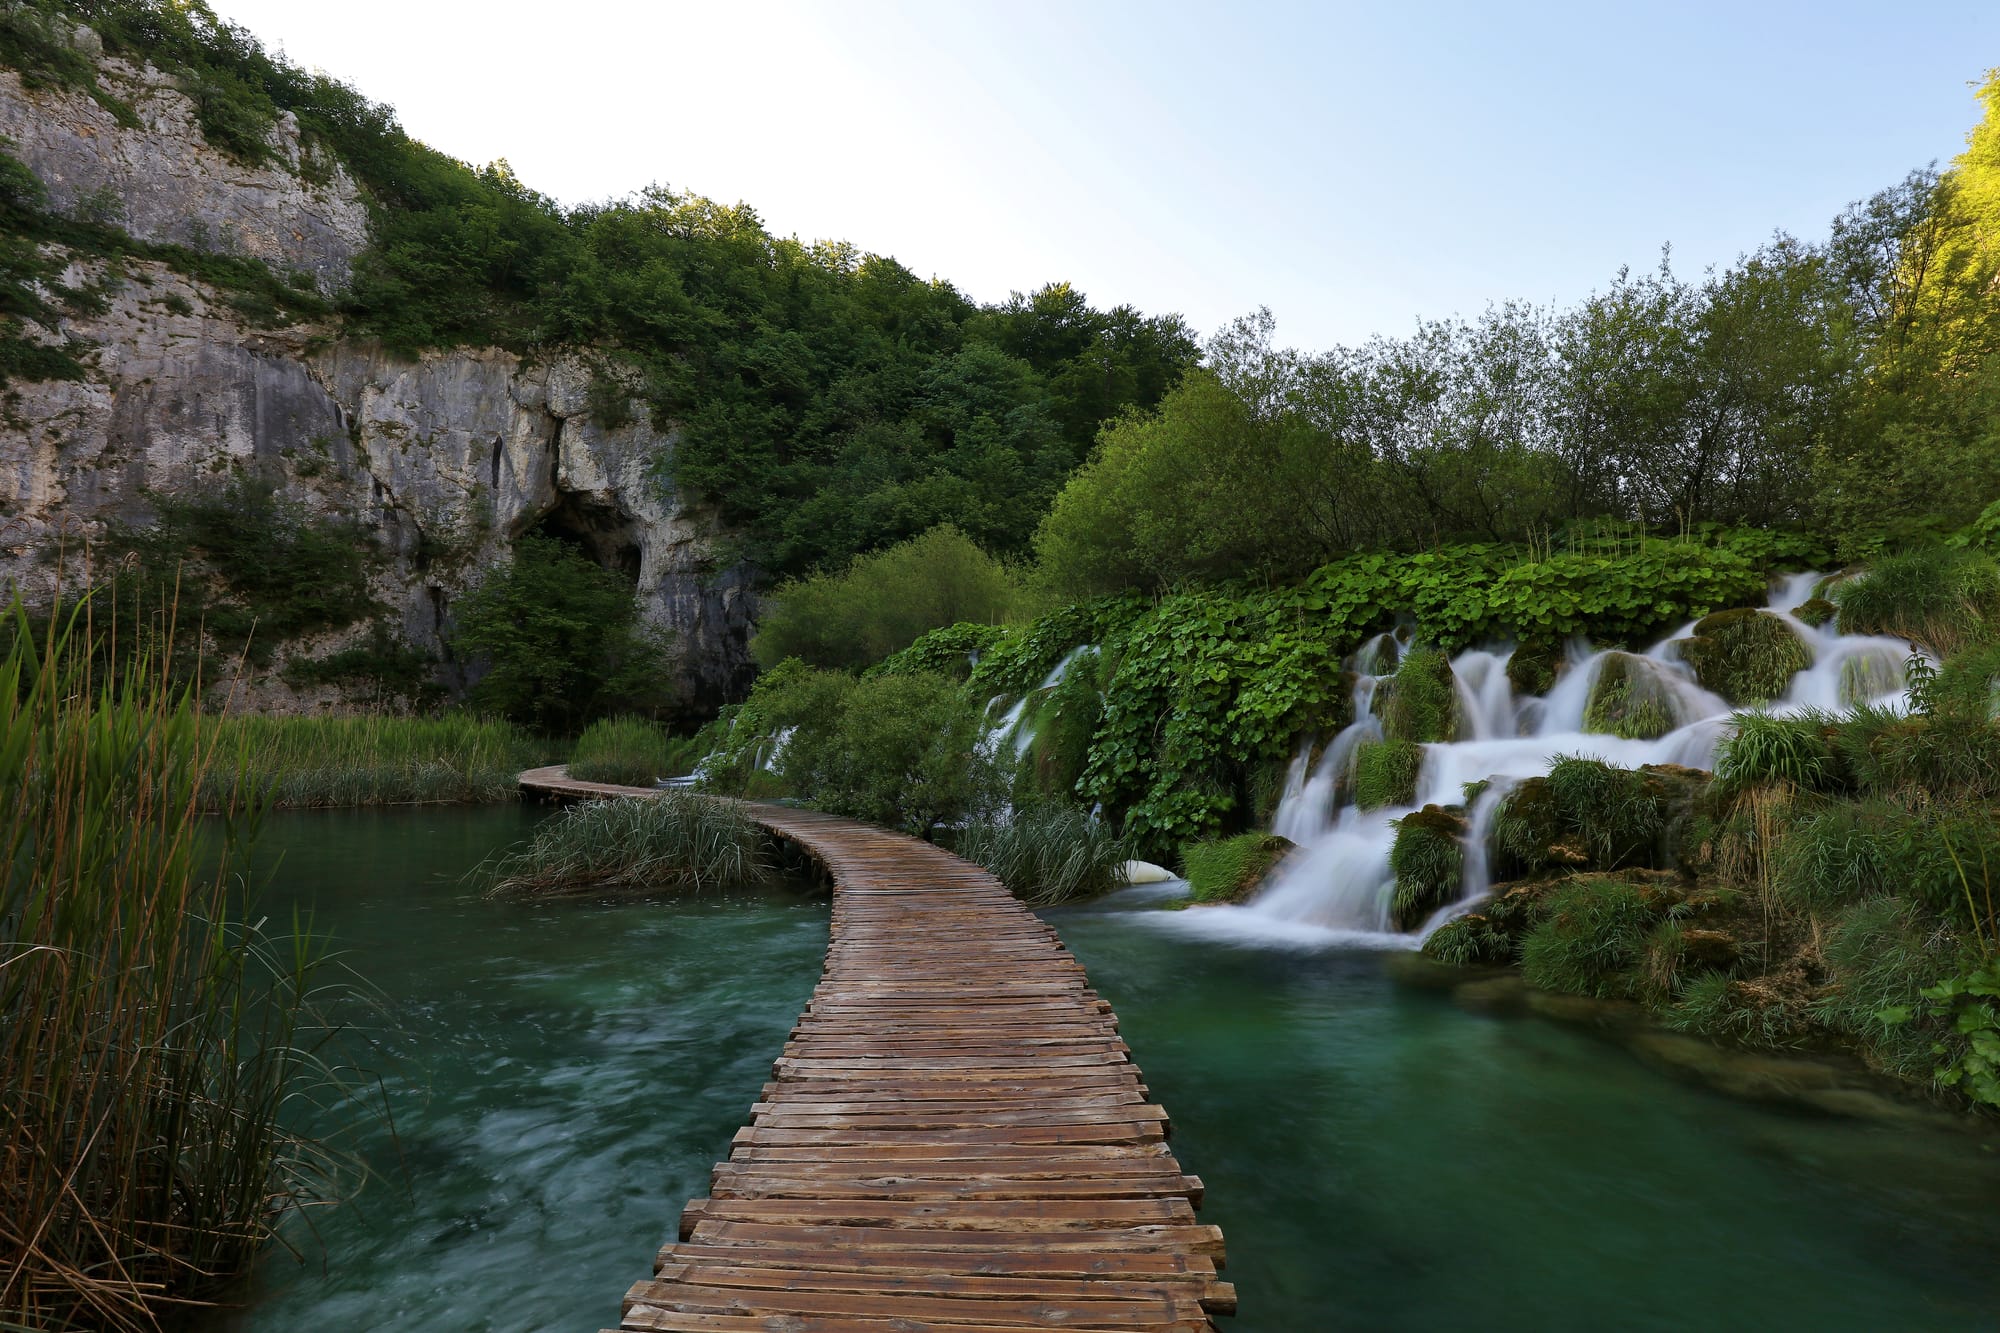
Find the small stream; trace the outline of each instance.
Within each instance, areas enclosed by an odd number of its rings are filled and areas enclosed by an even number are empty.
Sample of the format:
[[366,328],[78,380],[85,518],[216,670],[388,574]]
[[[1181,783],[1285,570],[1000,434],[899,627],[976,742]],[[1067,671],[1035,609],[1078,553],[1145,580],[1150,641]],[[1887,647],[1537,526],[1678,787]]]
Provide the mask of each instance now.
[[[1050,914],[1118,1014],[1152,1090],[1174,1117],[1174,1150],[1208,1185],[1202,1218],[1224,1226],[1243,1311],[1228,1327],[1282,1333],[1326,1327],[1421,1329],[1993,1329],[2000,1326],[2000,1157],[1991,1138],[1796,1114],[1732,1100],[1663,1075],[1614,1044],[1545,1019],[1490,1016],[1390,978],[1380,951],[1252,948],[1155,928],[1157,895],[1133,891],[1104,905]],[[381,1173],[351,1205],[315,1214],[304,1266],[274,1251],[251,1284],[249,1309],[206,1322],[213,1333],[409,1328],[503,1332],[605,1328],[736,1131],[817,977],[827,929],[825,901],[790,889],[698,901],[537,906],[484,901],[457,877],[491,851],[523,834],[538,812],[509,807],[273,816],[266,829],[266,861],[283,851],[268,909],[310,906],[385,1000],[395,1136],[378,1126],[353,1146]]]

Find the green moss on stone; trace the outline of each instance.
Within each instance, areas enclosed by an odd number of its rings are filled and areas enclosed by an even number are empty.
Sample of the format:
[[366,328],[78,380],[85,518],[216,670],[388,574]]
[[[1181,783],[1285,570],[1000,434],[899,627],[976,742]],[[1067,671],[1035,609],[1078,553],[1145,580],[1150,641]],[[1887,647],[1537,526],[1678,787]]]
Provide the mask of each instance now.
[[1838,610],[1831,601],[1823,597],[1816,596],[1801,605],[1791,613],[1796,619],[1812,628],[1819,628],[1835,618]]
[[1604,655],[1584,711],[1584,730],[1631,739],[1655,739],[1674,729],[1675,717],[1670,696],[1650,662],[1627,653],[1614,652]]
[[1472,913],[1441,925],[1425,942],[1421,952],[1434,960],[1448,965],[1462,967],[1504,963],[1513,959],[1514,947],[1510,938],[1483,913]]
[[1184,844],[1181,855],[1183,873],[1189,882],[1192,899],[1199,902],[1232,902],[1241,899],[1260,885],[1274,867],[1296,846],[1290,840],[1276,835],[1252,832],[1229,838]]
[[1794,675],[1812,664],[1812,652],[1796,632],[1780,618],[1761,610],[1741,608],[1712,614],[1696,624],[1693,637],[1679,644],[1681,655],[1693,669],[1700,684],[1738,706],[1760,706],[1784,695]]
[[1383,683],[1377,691],[1372,709],[1382,721],[1384,734],[1387,740],[1425,743],[1457,740],[1459,726],[1459,706],[1456,680],[1445,653],[1425,646],[1408,652],[1393,677]]
[[1550,639],[1530,639],[1519,645],[1508,659],[1506,671],[1515,694],[1541,696],[1551,690],[1566,664],[1566,654],[1562,644]]
[[1354,760],[1354,797],[1356,805],[1364,810],[1414,803],[1422,756],[1421,746],[1409,741],[1392,740],[1365,743],[1357,749]]
[[1581,877],[1564,882],[1544,899],[1542,920],[1521,940],[1522,974],[1531,984],[1546,990],[1604,998],[1618,998],[1633,995],[1638,981],[1633,974],[1641,960],[1658,915],[1654,901],[1640,888],[1616,879]]
[[1396,878],[1391,917],[1397,929],[1407,931],[1417,928],[1437,909],[1457,900],[1463,884],[1463,817],[1436,805],[1429,805],[1396,821],[1390,864]]

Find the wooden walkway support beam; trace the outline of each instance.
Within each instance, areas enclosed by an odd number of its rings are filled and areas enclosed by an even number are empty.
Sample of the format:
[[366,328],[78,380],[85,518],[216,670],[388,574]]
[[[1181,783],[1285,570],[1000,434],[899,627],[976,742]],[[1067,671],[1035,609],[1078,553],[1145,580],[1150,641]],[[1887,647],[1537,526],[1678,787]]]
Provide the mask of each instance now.
[[[1167,1114],[1151,1100],[1110,1010],[1055,934],[985,871],[919,839],[815,812],[740,802],[749,817],[814,855],[834,880],[831,936],[822,977],[726,1160],[715,1167],[709,1196],[688,1203],[677,1239],[660,1250],[654,1275],[626,1293],[620,1329],[688,1333],[890,1333],[1065,1329],[1088,1333],[1211,1330],[1210,1315],[1234,1312],[1234,1289],[1216,1276],[1224,1252],[1220,1229],[1196,1223],[1203,1188],[1166,1147]],[[646,790],[572,782],[560,766],[522,774],[523,791],[558,799],[651,795]]]

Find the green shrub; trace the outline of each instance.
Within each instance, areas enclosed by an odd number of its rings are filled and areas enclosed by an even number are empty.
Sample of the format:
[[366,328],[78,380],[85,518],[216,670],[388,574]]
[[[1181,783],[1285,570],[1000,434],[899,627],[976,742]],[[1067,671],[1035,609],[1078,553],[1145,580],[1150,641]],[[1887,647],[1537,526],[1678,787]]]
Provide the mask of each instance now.
[[955,838],[955,852],[989,870],[1016,896],[1042,907],[1101,893],[1116,886],[1118,872],[1130,855],[1129,846],[1109,825],[1074,806],[1050,803],[1025,809],[1006,822],[981,821],[966,825]]
[[1966,650],[1946,661],[1939,671],[1931,690],[1930,704],[1933,713],[1953,720],[1989,724],[2000,722],[2000,642]]
[[1856,789],[1890,798],[1906,806],[1945,805],[2000,798],[2000,729],[1988,722],[1940,710],[1929,716],[1903,716],[1886,709],[1855,708],[1840,725],[1835,745]]
[[924,633],[907,647],[891,654],[867,670],[868,675],[922,672],[947,676],[961,680],[969,679],[977,663],[1009,631],[998,625],[959,622]]
[[2000,877],[2000,821],[1991,810],[1977,807],[1944,807],[1912,811],[1894,803],[1877,799],[1855,804],[1837,804],[1798,819],[1785,831],[1773,854],[1774,886],[1790,901],[1816,908],[1838,907],[1868,897],[1892,894],[1914,898],[1933,911],[1970,926],[1983,924],[1991,914],[1989,897]]
[[858,669],[883,660],[932,631],[964,622],[998,623],[1007,620],[1025,600],[1016,580],[1001,564],[955,528],[945,525],[876,554],[857,557],[843,572],[790,580],[772,592],[751,646],[758,661],[768,667],[792,656],[823,668]]
[[569,776],[580,781],[651,788],[657,778],[672,775],[674,741],[660,725],[642,719],[626,716],[598,720],[590,725],[577,740],[568,763]]
[[1422,746],[1410,741],[1364,742],[1356,749],[1354,760],[1354,797],[1356,805],[1363,810],[1414,804],[1422,761]]
[[1784,696],[1794,675],[1812,665],[1812,652],[1803,639],[1781,618],[1761,610],[1743,608],[1716,613],[1696,622],[1692,637],[1678,644],[1681,657],[1692,667],[1700,684],[1738,706],[1763,705]]
[[774,874],[770,842],[762,829],[730,804],[688,792],[670,790],[646,797],[628,797],[574,804],[537,827],[529,841],[516,845],[485,870],[495,894],[537,896],[598,892],[608,890],[659,891],[727,890],[767,882]]
[[1634,991],[1633,969],[1637,967],[1658,915],[1639,888],[1618,880],[1589,877],[1566,880],[1552,890],[1542,905],[1542,918],[1523,938],[1520,951],[1523,976],[1532,984],[1546,990],[1604,998],[1624,998]]
[[1627,653],[1610,652],[1602,658],[1585,707],[1584,730],[1629,739],[1654,739],[1674,729],[1676,722],[1671,696],[1650,662]]
[[1876,561],[1863,576],[1841,582],[1829,594],[1839,609],[1839,629],[1844,633],[1893,635],[1925,644],[1943,658],[2000,636],[2000,568],[1991,556],[1970,548],[1928,547]]
[[665,703],[664,646],[654,630],[640,622],[631,584],[564,542],[528,533],[515,542],[512,564],[491,574],[458,602],[452,645],[488,667],[470,690],[470,701],[478,710],[554,731],[572,730],[599,716],[619,709],[645,709]]
[[1417,647],[1405,655],[1393,676],[1378,687],[1372,709],[1382,721],[1384,737],[1389,741],[1440,742],[1457,740],[1460,723],[1456,679],[1447,656],[1435,648]]
[[1251,832],[1226,839],[1187,843],[1181,849],[1182,873],[1189,882],[1192,899],[1198,902],[1235,902],[1255,890],[1294,846],[1289,840],[1275,835]]
[[1396,929],[1407,931],[1416,929],[1438,909],[1458,900],[1463,888],[1463,849],[1464,819],[1434,804],[1394,821],[1395,837],[1389,861],[1396,880],[1391,910]]

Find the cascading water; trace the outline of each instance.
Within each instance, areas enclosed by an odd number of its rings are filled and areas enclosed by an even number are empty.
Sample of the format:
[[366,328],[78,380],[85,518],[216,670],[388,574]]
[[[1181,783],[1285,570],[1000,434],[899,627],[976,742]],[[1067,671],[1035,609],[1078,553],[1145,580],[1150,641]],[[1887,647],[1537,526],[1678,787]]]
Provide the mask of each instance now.
[[[1676,646],[1693,632],[1691,622],[1640,655],[1623,654],[1627,676],[1670,716],[1671,729],[1654,740],[1630,740],[1584,729],[1592,692],[1612,653],[1573,644],[1565,673],[1544,698],[1515,696],[1507,675],[1508,653],[1472,650],[1453,659],[1462,739],[1425,745],[1414,805],[1362,812],[1352,804],[1351,769],[1358,746],[1383,734],[1370,709],[1378,685],[1395,668],[1400,646],[1387,635],[1371,641],[1352,660],[1358,674],[1353,723],[1328,742],[1315,764],[1308,745],[1295,757],[1272,829],[1299,845],[1252,900],[1243,905],[1163,915],[1160,924],[1201,933],[1307,946],[1341,943],[1382,948],[1416,948],[1433,929],[1481,902],[1491,889],[1486,842],[1492,821],[1507,791],[1522,779],[1543,775],[1559,755],[1591,756],[1628,769],[1658,763],[1708,768],[1733,712],[1724,699],[1698,685]],[[1814,629],[1790,614],[1808,599],[1819,575],[1803,574],[1785,579],[1766,605],[1800,636],[1814,657],[1769,711],[1780,714],[1866,703],[1901,708],[1907,644],[1893,638],[1841,635],[1830,626]],[[1395,820],[1425,805],[1463,805],[1469,784],[1487,782],[1469,810],[1460,901],[1439,909],[1415,934],[1392,931],[1389,908],[1395,880],[1390,864]]]

